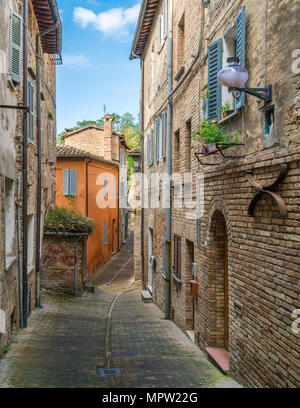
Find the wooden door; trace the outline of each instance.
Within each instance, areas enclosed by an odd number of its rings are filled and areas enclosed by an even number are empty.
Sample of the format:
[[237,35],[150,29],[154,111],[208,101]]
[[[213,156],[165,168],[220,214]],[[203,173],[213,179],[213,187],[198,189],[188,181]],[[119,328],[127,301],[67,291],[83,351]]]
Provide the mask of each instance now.
[[224,325],[225,323],[224,332],[224,336],[225,348],[228,352],[229,348],[229,292],[228,288],[229,284],[228,273],[228,237],[226,227],[225,229],[225,235],[224,239],[225,243],[225,251],[224,258],[225,256],[224,262],[225,260],[224,277],[224,299],[225,304],[224,306],[225,314],[225,318]]

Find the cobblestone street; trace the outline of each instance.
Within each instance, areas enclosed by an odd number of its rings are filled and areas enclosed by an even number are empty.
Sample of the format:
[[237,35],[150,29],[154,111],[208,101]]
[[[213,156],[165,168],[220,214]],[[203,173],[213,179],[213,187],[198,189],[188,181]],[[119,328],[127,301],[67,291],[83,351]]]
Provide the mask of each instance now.
[[[133,387],[238,387],[237,383],[227,376],[223,376],[215,367],[208,362],[206,357],[173,322],[165,320],[161,311],[153,304],[144,304],[141,299],[139,287],[134,286],[132,258],[132,234],[126,246],[107,263],[94,277],[95,293],[87,292],[80,298],[54,294],[43,294],[43,308],[35,310],[30,317],[28,328],[18,332],[7,352],[0,362],[0,377],[1,387],[118,387],[122,388]],[[121,376],[100,376],[98,368],[114,368],[121,369]],[[122,355],[121,351],[127,351],[127,357]]]

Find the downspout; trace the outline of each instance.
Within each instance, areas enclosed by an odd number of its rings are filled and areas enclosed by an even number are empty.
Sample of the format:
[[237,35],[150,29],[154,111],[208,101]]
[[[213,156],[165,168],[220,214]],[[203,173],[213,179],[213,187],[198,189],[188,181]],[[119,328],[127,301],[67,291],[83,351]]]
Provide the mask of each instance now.
[[23,292],[22,271],[22,259],[21,228],[21,216],[20,211],[21,211],[20,207],[21,197],[21,179],[19,176],[17,179],[17,223],[18,245],[18,263],[19,285],[19,306],[20,322],[20,326],[23,327]]
[[78,237],[76,240],[75,245],[75,263],[74,280],[74,296],[77,296],[78,280],[78,244],[82,237]]
[[166,268],[165,291],[165,317],[166,319],[170,318],[170,311],[171,299],[170,290],[171,282],[170,284],[171,274],[171,222],[172,190],[171,180],[172,172],[172,106],[173,76],[173,1],[169,0],[169,24],[168,47],[168,105],[167,128],[167,173],[169,177],[168,190],[169,203],[168,203],[166,211]]
[[38,162],[37,185],[37,211],[36,234],[36,258],[35,262],[36,272],[36,307],[42,308],[41,302],[40,289],[40,267],[41,245],[41,205],[42,197],[41,199],[42,181],[42,145],[41,143],[42,139],[41,118],[42,114],[41,109],[41,38],[45,35],[54,30],[55,30],[60,23],[59,19],[55,24],[45,30],[41,33],[36,36],[36,59],[37,81],[37,140]]
[[145,217],[144,206],[144,80],[145,72],[144,65],[144,61],[141,57],[141,91],[142,89],[141,97],[141,162],[142,184],[142,194],[141,199],[142,197],[141,220],[141,265],[142,269],[141,273],[142,277],[142,288],[144,291],[146,287],[145,280],[145,271],[144,252],[145,254],[144,245],[144,221]]
[[[28,284],[27,269],[28,257],[27,252],[28,248],[27,235],[27,201],[28,195],[27,188],[28,190],[27,169],[27,159],[28,119],[28,112],[24,110],[23,119],[23,130],[22,153],[22,194],[23,198],[22,203],[22,222],[23,226],[22,237],[23,244],[22,253],[22,270],[23,274],[22,279],[22,292],[23,314],[23,327],[26,328],[27,324],[28,305],[27,301],[28,291]],[[28,106],[28,88],[27,84],[28,80],[27,78],[28,72],[28,0],[24,0],[23,5],[23,22],[24,26],[23,47],[23,106]]]

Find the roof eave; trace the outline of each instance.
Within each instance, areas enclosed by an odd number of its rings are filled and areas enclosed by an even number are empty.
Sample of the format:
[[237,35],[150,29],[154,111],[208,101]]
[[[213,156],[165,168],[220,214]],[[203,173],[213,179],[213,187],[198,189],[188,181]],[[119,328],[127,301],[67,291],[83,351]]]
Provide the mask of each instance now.
[[140,9],[139,16],[136,29],[132,46],[129,58],[131,60],[135,58],[139,58],[142,56],[135,55],[134,51],[136,47],[138,39],[139,39],[141,29],[145,15],[146,8],[148,1],[149,0],[143,0],[143,2]]

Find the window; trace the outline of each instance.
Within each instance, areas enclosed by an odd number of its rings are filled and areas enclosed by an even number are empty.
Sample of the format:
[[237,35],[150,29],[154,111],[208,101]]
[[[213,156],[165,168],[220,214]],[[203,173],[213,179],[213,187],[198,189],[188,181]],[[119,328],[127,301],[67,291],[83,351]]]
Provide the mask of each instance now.
[[104,221],[104,245],[107,245],[108,241],[107,232],[107,223],[108,222]]
[[15,211],[14,188],[14,182],[11,180],[6,178],[5,181],[5,240],[6,256],[13,256],[14,252],[14,248],[15,226]]
[[27,264],[30,266],[34,265],[33,264],[34,258],[33,260],[34,252],[34,216],[32,215],[28,215],[27,218],[27,246],[28,244],[27,251]]
[[201,222],[200,218],[197,218],[196,223],[196,229],[197,241],[197,245],[200,249],[201,241]]
[[153,129],[150,129],[152,130],[148,133],[147,140],[147,156],[148,166],[151,166],[153,163]]
[[175,131],[174,145],[173,143],[174,149],[174,154],[173,152],[174,157],[173,164],[173,170],[175,173],[180,171],[179,170],[180,166],[179,165],[180,145],[180,131],[179,129],[176,133]]
[[274,125],[274,117],[275,113],[274,106],[266,111],[265,118],[265,135],[269,135],[273,133]]
[[63,170],[63,195],[66,196],[77,196],[77,170],[72,170],[66,169],[68,170]]
[[49,133],[48,138],[49,136],[49,160],[52,161],[52,121],[49,121],[48,129]]
[[179,23],[178,28],[177,48],[177,70],[179,70],[184,64],[184,52],[185,32],[185,16],[184,13]]
[[181,237],[180,237],[176,235],[174,237],[174,274],[175,274],[177,278],[181,279]]
[[9,49],[10,47],[9,56],[9,73],[12,80],[16,85],[21,83],[22,70],[21,72],[22,50],[22,44],[23,46],[22,38],[22,34],[23,18],[13,12],[11,12],[10,21],[10,40]]
[[166,156],[166,144],[167,126],[166,115],[166,111],[163,111],[161,117],[161,140],[160,147],[161,145],[161,150],[160,155],[161,153],[161,158],[165,158]]
[[168,19],[168,0],[164,0],[162,13],[158,16],[157,25],[157,48],[158,52],[159,52],[167,36],[168,24],[167,25]]
[[188,173],[191,169],[191,128],[192,128],[191,124],[191,120],[190,120],[186,122],[186,126],[185,143],[185,169]]
[[107,199],[108,197],[107,180],[107,176],[108,175],[104,174],[104,180],[103,191],[103,195],[104,199]]
[[161,123],[161,119],[160,117],[155,120],[155,130],[156,138],[155,136],[156,144],[156,160],[158,163],[159,159],[160,141]]
[[29,109],[27,126],[28,132],[28,138],[30,141],[34,141],[34,87],[29,78],[28,80],[28,103]]

